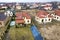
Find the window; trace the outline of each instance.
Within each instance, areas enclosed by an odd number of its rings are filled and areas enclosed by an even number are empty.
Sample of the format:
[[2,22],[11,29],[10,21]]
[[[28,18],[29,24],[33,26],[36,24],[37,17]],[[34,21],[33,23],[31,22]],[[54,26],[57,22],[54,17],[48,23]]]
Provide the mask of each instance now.
[[30,20],[26,21],[29,22],[29,21]]
[[42,18],[42,23],[44,21]]
[[56,18],[55,16],[54,18]]
[[58,20],[58,17],[57,18]]
[[50,19],[49,20],[50,22]]
[[0,24],[1,25],[2,25],[1,21]]

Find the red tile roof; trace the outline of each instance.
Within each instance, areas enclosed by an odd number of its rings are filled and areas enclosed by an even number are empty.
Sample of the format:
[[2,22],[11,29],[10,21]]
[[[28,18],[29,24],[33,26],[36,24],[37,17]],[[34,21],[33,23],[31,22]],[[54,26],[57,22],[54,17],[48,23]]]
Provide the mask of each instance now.
[[18,16],[22,16],[22,13],[20,12],[16,12],[16,14],[14,15]]
[[28,13],[24,12],[23,11],[23,16],[27,18],[25,19],[31,19],[30,15]]
[[16,19],[23,19],[23,17],[21,12],[19,13],[18,11],[16,14]]
[[14,19],[24,19],[21,17],[17,17]]
[[19,19],[21,20],[16,20],[17,25],[19,23],[24,23],[24,20],[23,20]]
[[60,16],[60,10],[54,10],[54,13],[59,16]]
[[26,19],[31,19],[30,15],[26,12],[18,12],[17,11],[16,16],[18,16],[18,18],[21,18],[26,17]]
[[24,23],[24,17],[26,17],[26,19],[31,19],[31,17],[26,13],[28,12],[18,12],[17,11],[16,16],[15,20],[16,18],[16,23]]
[[45,11],[44,10],[40,10],[37,14],[38,17],[42,18],[46,18],[47,16],[50,17],[52,16],[48,15],[49,14]]

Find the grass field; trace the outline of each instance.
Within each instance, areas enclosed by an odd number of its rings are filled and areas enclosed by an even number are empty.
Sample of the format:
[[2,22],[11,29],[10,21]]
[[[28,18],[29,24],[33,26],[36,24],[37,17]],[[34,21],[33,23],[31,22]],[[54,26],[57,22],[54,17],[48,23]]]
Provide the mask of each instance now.
[[10,36],[11,40],[34,40],[34,39],[30,30],[30,27],[25,27],[19,28],[11,27],[9,32],[10,34]]

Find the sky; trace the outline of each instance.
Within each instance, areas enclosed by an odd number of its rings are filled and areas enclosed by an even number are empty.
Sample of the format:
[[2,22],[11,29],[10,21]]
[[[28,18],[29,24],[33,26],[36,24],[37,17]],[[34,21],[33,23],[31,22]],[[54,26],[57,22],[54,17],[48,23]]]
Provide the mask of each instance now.
[[56,1],[60,1],[60,0],[0,0],[0,2],[47,2]]

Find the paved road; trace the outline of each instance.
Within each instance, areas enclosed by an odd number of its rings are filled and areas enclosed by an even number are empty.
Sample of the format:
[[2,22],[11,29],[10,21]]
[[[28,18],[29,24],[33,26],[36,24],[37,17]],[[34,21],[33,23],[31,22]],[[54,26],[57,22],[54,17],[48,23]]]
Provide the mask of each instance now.
[[2,40],[10,40],[9,29],[11,28],[8,26],[10,24],[11,18],[10,19],[8,24],[7,23],[7,28],[4,35],[4,39]]
[[10,40],[10,37],[9,32],[5,34],[5,36],[4,40]]

